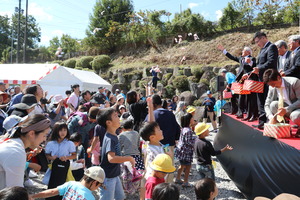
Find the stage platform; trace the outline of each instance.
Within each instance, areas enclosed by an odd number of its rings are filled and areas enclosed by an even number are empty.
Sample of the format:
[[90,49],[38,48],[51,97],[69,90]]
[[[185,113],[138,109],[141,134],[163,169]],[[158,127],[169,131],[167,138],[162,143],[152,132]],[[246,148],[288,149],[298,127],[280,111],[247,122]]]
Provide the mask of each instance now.
[[264,196],[272,199],[279,194],[284,193],[291,193],[300,196],[300,140],[296,138],[276,139],[263,136],[262,130],[256,129],[250,125],[255,124],[259,122],[245,123],[232,115],[224,114],[222,116],[222,123],[214,141],[214,145],[216,149],[222,149],[227,143],[235,148],[231,151],[227,151],[218,156],[217,156],[223,168],[231,179],[247,199],[253,199],[257,196]]
[[[300,150],[300,138],[295,138],[294,135],[296,134],[297,130],[297,128],[291,128],[291,130],[292,134],[290,138],[284,138],[278,139],[278,140],[287,144],[299,150]],[[252,122],[242,121],[239,119],[237,119],[235,115],[231,115],[226,113],[222,113],[234,119],[243,123],[248,126],[261,132],[262,134],[263,132],[264,131],[257,128],[255,128],[251,125],[256,125],[258,124],[258,120]],[[292,125],[296,125],[291,122],[290,123]]]

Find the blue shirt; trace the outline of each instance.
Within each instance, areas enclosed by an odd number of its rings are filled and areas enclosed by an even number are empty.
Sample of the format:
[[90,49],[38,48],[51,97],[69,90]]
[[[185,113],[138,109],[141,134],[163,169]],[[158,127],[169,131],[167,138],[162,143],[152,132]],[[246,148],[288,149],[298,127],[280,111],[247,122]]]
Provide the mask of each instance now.
[[50,154],[52,156],[56,156],[60,157],[65,156],[70,156],[71,154],[76,152],[76,148],[73,142],[66,139],[65,139],[60,143],[59,143],[56,141],[49,141],[46,146],[45,151],[46,154]]
[[234,81],[235,83],[236,77],[233,73],[229,72],[227,72],[225,76],[225,77],[227,84],[232,84]]
[[[180,133],[181,129],[177,122],[174,113],[166,109],[160,108],[156,110],[155,109],[154,114],[155,120],[159,125],[163,133],[164,139],[160,141],[163,145],[168,144],[171,146],[174,146],[175,144],[175,140],[179,140]],[[145,120],[146,121],[148,121],[148,114]]]
[[57,187],[60,196],[63,196],[62,200],[69,200],[73,199],[80,200],[95,200],[91,190],[90,190],[84,186],[79,182],[71,181],[65,183],[64,184]]
[[113,178],[119,176],[121,172],[119,163],[110,163],[108,160],[107,154],[110,152],[114,152],[116,156],[120,156],[121,154],[120,149],[120,145],[118,139],[118,137],[107,132],[106,133],[103,140],[103,144],[101,150],[101,162],[100,166],[102,167],[105,172],[107,178]]

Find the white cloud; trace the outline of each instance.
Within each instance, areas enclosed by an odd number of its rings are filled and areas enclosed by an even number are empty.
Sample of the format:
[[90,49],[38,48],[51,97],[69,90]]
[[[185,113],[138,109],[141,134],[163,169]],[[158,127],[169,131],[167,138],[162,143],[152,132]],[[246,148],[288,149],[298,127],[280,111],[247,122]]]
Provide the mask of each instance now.
[[223,14],[222,10],[218,10],[215,12],[217,16],[216,17],[218,21],[222,16]]
[[47,45],[45,46],[49,45],[49,41],[53,38],[48,37],[50,36],[43,35],[42,34],[41,39],[40,45]]
[[60,30],[55,30],[51,32],[51,33],[53,37],[56,36],[61,37],[64,33],[64,31]]
[[33,15],[36,19],[43,21],[45,20],[48,21],[52,21],[53,17],[53,16],[47,13],[44,8],[40,6],[36,3],[29,3],[29,5],[28,9],[29,15]]
[[0,14],[1,16],[5,16],[6,15],[10,18],[12,16],[12,12],[10,11],[1,11]]
[[205,11],[201,12],[201,14],[204,18],[208,19],[210,17],[210,13],[208,11]]
[[200,5],[197,3],[190,3],[189,2],[188,7],[191,9],[198,6]]

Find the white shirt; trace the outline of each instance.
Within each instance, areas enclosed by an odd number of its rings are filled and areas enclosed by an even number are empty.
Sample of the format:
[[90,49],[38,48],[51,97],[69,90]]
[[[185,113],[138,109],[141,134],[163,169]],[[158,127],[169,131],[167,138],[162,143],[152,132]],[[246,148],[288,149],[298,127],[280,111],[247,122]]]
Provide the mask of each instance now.
[[26,164],[26,154],[24,145],[21,139],[17,138],[15,139],[10,139],[0,144],[0,190],[5,188],[8,187],[18,186],[23,187],[24,173],[25,168]]
[[[282,81],[281,87],[283,90],[283,99],[286,104],[291,105],[292,103],[289,98],[287,94],[286,88],[284,82],[283,78]],[[277,88],[276,89],[278,96],[279,98],[280,94],[280,90],[281,89]]]
[[278,70],[283,70],[284,68],[285,63],[287,59],[287,55],[288,51],[287,50],[285,54],[281,56],[279,54],[279,63]]

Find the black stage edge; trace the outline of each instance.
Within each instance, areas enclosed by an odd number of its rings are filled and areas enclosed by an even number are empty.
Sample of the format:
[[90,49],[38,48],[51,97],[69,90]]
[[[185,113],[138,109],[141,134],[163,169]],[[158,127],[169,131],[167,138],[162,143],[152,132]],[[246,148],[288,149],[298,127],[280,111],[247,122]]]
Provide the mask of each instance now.
[[264,196],[272,199],[279,194],[284,193],[288,193],[300,196],[300,151],[290,146],[275,139],[263,136],[261,132],[251,127],[224,114],[222,116],[222,125],[214,141],[214,145],[215,149],[222,149],[227,143],[235,148],[231,151],[226,151],[217,157],[225,171],[238,188],[244,195],[248,199],[252,200],[257,196]]

